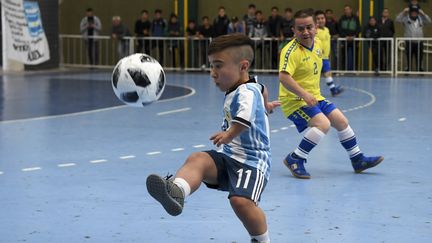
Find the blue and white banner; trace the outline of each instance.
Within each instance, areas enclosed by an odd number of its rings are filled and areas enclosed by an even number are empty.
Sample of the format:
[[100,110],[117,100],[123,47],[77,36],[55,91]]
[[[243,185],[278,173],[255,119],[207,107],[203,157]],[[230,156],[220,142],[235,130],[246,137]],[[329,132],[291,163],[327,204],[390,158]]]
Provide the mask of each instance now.
[[18,0],[1,0],[2,6],[3,30],[3,40],[5,43],[3,50],[7,58],[30,65],[37,65],[50,59],[50,56],[48,42],[43,28],[40,10],[37,2]]

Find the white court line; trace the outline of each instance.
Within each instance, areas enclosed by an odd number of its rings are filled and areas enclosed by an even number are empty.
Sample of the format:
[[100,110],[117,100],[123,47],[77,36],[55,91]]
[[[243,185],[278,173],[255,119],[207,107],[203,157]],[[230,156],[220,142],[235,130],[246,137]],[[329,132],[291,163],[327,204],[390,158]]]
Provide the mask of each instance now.
[[161,152],[159,151],[154,151],[152,152],[148,152],[147,155],[154,155],[161,154]]
[[192,146],[195,148],[200,148],[207,147],[205,145],[201,144],[197,145]]
[[98,163],[103,163],[108,161],[104,159],[100,159],[98,160],[92,160],[88,162],[95,164]]
[[118,157],[123,160],[135,158],[137,156],[133,155],[127,155],[125,156],[124,156]]
[[284,130],[290,129],[287,127],[282,127],[279,129]]
[[23,168],[22,170],[23,172],[27,172],[39,170],[43,169],[40,167],[30,167],[28,168]]
[[293,124],[291,124],[290,127],[297,127]]
[[280,131],[277,129],[275,129],[270,131],[273,133],[276,133]]
[[69,167],[77,165],[74,163],[64,163],[62,164],[58,164],[57,166],[62,168],[63,167]]
[[3,175],[5,173],[1,171],[0,170],[0,175]]
[[173,148],[175,149],[171,149],[171,151],[175,152],[182,151],[185,149],[183,148]]
[[[106,111],[129,107],[126,105],[118,105],[120,106],[116,106],[98,109],[86,111],[70,113],[66,114],[47,116],[36,117],[32,118],[16,119],[14,120],[0,121],[0,124],[5,124],[21,122],[34,121],[52,119],[56,118],[69,117],[83,115],[89,114]],[[191,90],[191,93],[186,95],[162,100],[156,101],[156,103],[163,102],[167,102],[176,100],[186,98],[195,94],[196,90],[193,88],[187,86],[181,85],[177,85],[169,84],[169,86],[180,87],[182,87]]]
[[158,116],[166,115],[174,113],[182,112],[187,111],[191,109],[190,107],[186,107],[184,108],[173,110],[162,112],[157,113]]
[[401,122],[406,121],[406,118],[405,117],[402,117],[397,120]]

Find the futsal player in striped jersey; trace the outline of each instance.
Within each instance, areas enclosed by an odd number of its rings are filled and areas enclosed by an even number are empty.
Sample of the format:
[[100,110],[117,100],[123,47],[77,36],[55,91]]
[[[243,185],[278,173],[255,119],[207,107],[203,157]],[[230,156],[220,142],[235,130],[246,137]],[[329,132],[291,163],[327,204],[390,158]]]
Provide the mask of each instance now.
[[330,54],[331,37],[330,34],[329,29],[325,26],[326,22],[325,12],[319,10],[315,12],[316,23],[317,25],[317,30],[316,37],[321,41],[323,61],[323,65],[321,71],[325,78],[325,82],[330,89],[332,96],[336,96],[343,92],[343,88],[339,85],[336,85],[334,82],[331,71],[331,66],[329,58]]
[[151,196],[155,198],[171,216],[179,215],[183,211],[184,199],[199,188],[202,181],[210,188],[229,192],[228,199],[235,213],[251,236],[251,242],[270,242],[265,215],[263,211],[258,207],[258,203],[269,178],[271,161],[269,134],[269,126],[266,108],[272,109],[272,102],[265,104],[263,94],[264,88],[254,78],[250,78],[248,71],[254,57],[253,48],[253,43],[250,38],[242,34],[234,34],[217,37],[211,42],[208,51],[209,59],[211,66],[211,76],[216,86],[225,93],[222,130],[216,133],[210,137],[214,144],[221,147],[220,151],[213,150],[193,153],[188,157],[183,165],[177,172],[174,178],[164,178],[153,174],[147,177],[147,188]]
[[359,173],[378,164],[385,159],[381,156],[368,157],[363,154],[358,145],[356,140],[356,136],[347,119],[341,111],[331,102],[321,95],[320,86],[320,76],[322,65],[322,49],[320,40],[315,38],[316,30],[316,26],[313,14],[313,9],[299,10],[294,17],[294,30],[295,38],[285,46],[282,50],[280,58],[279,73],[280,86],[279,93],[279,100],[281,103],[281,108],[285,116],[293,122],[300,133],[306,130],[303,138],[297,148],[286,156],[284,163],[295,177],[305,179],[309,179],[310,175],[306,170],[304,166],[311,150],[316,146],[329,130],[332,125],[337,131],[340,142],[348,153],[355,172]]

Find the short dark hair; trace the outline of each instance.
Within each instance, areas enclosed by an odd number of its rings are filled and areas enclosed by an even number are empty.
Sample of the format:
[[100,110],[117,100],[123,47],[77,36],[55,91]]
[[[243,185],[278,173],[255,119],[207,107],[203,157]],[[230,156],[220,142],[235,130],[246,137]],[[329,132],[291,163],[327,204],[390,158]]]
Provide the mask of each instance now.
[[272,11],[275,10],[279,11],[279,8],[277,6],[273,6],[271,9]]
[[87,7],[86,12],[93,12],[93,9],[92,8],[88,8]]
[[285,12],[289,12],[292,13],[293,12],[292,8],[288,7],[286,9],[285,7]]
[[146,13],[148,14],[148,11],[144,9],[144,10],[141,11],[141,14]]
[[316,10],[314,14],[315,16],[315,17],[319,15],[325,15],[324,11],[320,10]]
[[248,8],[256,8],[255,4],[249,4]]
[[209,46],[208,51],[208,55],[213,55],[211,54],[217,53],[229,48],[236,47],[240,47],[238,48],[245,46],[250,47],[250,55],[246,55],[240,52],[236,54],[242,55],[244,55],[239,58],[243,58],[248,59],[249,62],[252,62],[253,58],[253,50],[254,44],[252,40],[247,36],[243,34],[239,33],[235,33],[233,34],[229,34],[220,36],[212,40],[212,41]]
[[153,12],[156,14],[156,13],[160,13],[161,15],[162,11],[161,9],[157,9]]
[[308,8],[306,9],[302,9],[298,11],[294,14],[294,19],[302,18],[313,17],[314,17],[314,12],[312,8]]

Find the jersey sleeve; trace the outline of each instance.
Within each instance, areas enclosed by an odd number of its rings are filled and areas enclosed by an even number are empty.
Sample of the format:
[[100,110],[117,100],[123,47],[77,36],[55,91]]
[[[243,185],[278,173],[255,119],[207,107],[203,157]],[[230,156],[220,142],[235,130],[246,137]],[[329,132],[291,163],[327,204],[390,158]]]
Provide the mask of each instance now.
[[236,101],[234,105],[234,109],[231,110],[231,116],[233,117],[231,122],[235,122],[240,124],[249,128],[251,126],[251,122],[254,118],[256,106],[256,99],[257,99],[255,94],[252,90],[246,89],[243,90],[237,94],[237,97],[235,97]]
[[297,67],[296,56],[294,51],[295,49],[295,45],[293,45],[288,48],[289,49],[284,50],[281,52],[279,69],[280,73],[281,71],[289,73],[292,77],[294,75]]

